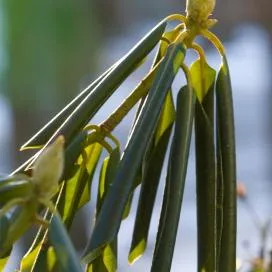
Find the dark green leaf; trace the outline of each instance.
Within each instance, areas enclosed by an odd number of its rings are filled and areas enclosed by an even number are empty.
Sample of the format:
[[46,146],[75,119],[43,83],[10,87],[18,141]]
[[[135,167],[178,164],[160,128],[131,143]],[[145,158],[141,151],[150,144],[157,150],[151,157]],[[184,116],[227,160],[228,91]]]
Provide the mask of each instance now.
[[196,158],[196,182],[197,204],[197,220],[198,242],[198,270],[211,271],[216,271],[216,193],[216,177],[215,158],[214,135],[214,83],[206,94],[201,103],[197,99],[195,113],[195,124]]
[[146,248],[148,235],[155,199],[160,178],[162,167],[170,136],[173,123],[175,119],[175,110],[171,90],[167,96],[164,104],[158,125],[156,129],[153,142],[151,145],[149,155],[144,167],[144,173],[137,211],[136,220],[133,233],[133,238],[128,259],[131,264],[133,262],[142,255]]
[[[165,57],[158,71],[153,85],[145,102],[145,104],[137,120],[121,161],[112,187],[107,196],[103,205],[90,240],[84,254],[83,262],[90,262],[92,259],[93,252],[99,248],[104,246],[112,241],[118,232],[121,222],[125,206],[127,202],[140,165],[149,142],[155,130],[166,95],[178,70],[184,58],[185,48],[180,44],[174,44],[169,46]],[[111,221],[111,224],[106,223]]]
[[[217,143],[218,143],[217,149],[218,155],[218,166],[219,174],[218,179],[219,193],[220,191],[219,198],[223,196],[223,207],[219,207],[221,211],[222,218],[218,223],[222,230],[217,230],[223,235],[219,239],[221,243],[220,247],[219,266],[218,271],[227,272],[235,271],[236,261],[236,215],[236,162],[234,116],[231,85],[229,72],[226,58],[224,55],[222,62],[216,84],[216,93],[217,111],[216,113],[218,129],[217,131],[218,135]],[[222,199],[218,199],[218,205],[222,201]]]
[[[165,127],[167,127],[168,117],[170,120],[174,110],[173,102],[170,102],[169,98],[172,99],[170,92],[166,99],[167,106],[164,105],[164,112],[160,119],[158,126],[158,130],[162,130],[156,132],[154,136],[157,138],[152,140],[150,146],[147,150],[146,155],[149,158],[151,151],[154,147],[154,143],[159,141],[161,136],[164,135],[164,122],[166,123]],[[180,32],[179,29],[175,29],[164,33],[160,42],[160,45],[155,58],[154,62],[152,66],[153,67],[158,63],[165,54],[170,43],[174,41],[177,36]],[[146,165],[146,167],[144,167],[145,162],[143,162],[143,165],[139,168],[137,176],[134,183],[134,189],[142,182],[143,178],[143,172],[148,171],[143,169],[153,168],[148,166],[154,164],[150,160]],[[123,219],[127,217],[129,213],[133,197],[134,191],[132,191],[130,196],[123,215]],[[133,127],[136,122],[138,116],[144,104],[146,98],[146,94],[141,100],[133,123]],[[135,257],[136,258],[135,254],[131,252],[135,247],[138,239],[135,236],[134,241],[130,251],[132,254],[129,258],[131,263]],[[145,223],[146,235],[148,234],[149,225],[148,221],[152,218],[148,219],[148,213],[146,213],[147,222]],[[163,146],[159,147],[161,148],[156,148],[157,151],[161,149],[160,156],[163,161]],[[153,184],[154,184],[153,188],[155,193],[154,199],[156,195],[156,181],[154,178]],[[159,179],[160,171],[155,171],[154,173]],[[152,197],[149,197],[151,208],[152,206]],[[160,159],[157,160],[158,170],[160,165],[159,163]],[[149,185],[144,189],[149,191]],[[149,174],[145,174],[150,176],[152,171],[149,171]],[[133,236],[137,235],[134,231]],[[166,142],[166,135],[164,141],[162,142]],[[152,154],[154,155],[153,160],[154,160],[156,155]],[[146,245],[146,242],[141,244]],[[152,207],[150,211],[152,214]],[[160,145],[164,145],[161,142]],[[137,227],[140,233],[139,227]],[[139,238],[141,236],[139,232]],[[143,249],[144,251],[145,246],[144,245]],[[143,202],[144,200],[140,201]],[[157,182],[158,185],[158,179]],[[145,193],[142,194],[145,195]]]
[[181,207],[183,198],[183,194],[186,176],[192,130],[195,102],[195,96],[193,90],[185,85],[178,94],[177,103],[177,110],[175,128],[169,159],[167,176],[163,201],[163,206],[160,219],[159,230],[157,236],[151,271],[156,272],[162,271],[163,272],[171,271],[171,266],[177,232],[179,221]]
[[210,67],[203,57],[192,64],[190,69],[193,87],[197,97],[195,110],[196,164],[196,180],[197,202],[197,220],[198,242],[198,271],[216,271],[216,209],[215,205],[216,201],[216,182],[215,159],[214,134],[214,90],[216,71]]

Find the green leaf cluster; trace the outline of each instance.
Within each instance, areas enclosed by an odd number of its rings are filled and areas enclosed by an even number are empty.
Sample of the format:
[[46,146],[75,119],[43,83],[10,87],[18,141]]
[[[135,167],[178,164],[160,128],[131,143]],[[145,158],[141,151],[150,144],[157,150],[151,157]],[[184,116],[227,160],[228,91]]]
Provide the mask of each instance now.
[[[30,188],[31,170],[37,159],[51,143],[61,135],[65,137],[65,167],[60,181],[58,194],[51,200],[54,207],[49,206],[41,221],[42,225],[31,247],[21,261],[21,271],[87,271],[97,272],[104,271],[115,272],[118,268],[118,237],[121,223],[130,213],[130,208],[136,187],[140,187],[140,192],[130,250],[128,254],[128,260],[131,264],[144,253],[148,243],[149,230],[159,183],[164,182],[164,193],[151,269],[151,271],[171,271],[171,267],[179,222],[182,215],[182,204],[192,135],[195,134],[198,256],[198,271],[214,271],[231,272],[235,270],[236,226],[236,180],[234,122],[231,87],[226,57],[217,37],[208,31],[197,33],[186,27],[186,19],[177,15],[173,15],[159,23],[130,51],[83,91],[29,140],[23,145],[22,149],[38,149],[37,153],[11,175],[0,180],[0,202],[4,205],[22,197],[22,203],[8,213],[0,214],[0,268],[4,267],[14,243],[35,221],[42,208],[37,202],[35,207],[27,197],[34,191]],[[87,125],[107,100],[133,71],[139,68],[147,56],[157,45],[157,53],[150,71],[122,104],[105,121],[98,125]],[[91,201],[94,173],[100,171],[96,196],[96,209],[93,229],[82,256],[77,255],[67,233],[70,229],[78,210]],[[203,49],[192,41],[197,34],[209,39],[218,49],[222,57],[222,64],[218,72],[208,65]],[[112,132],[128,113],[139,102],[137,112],[126,145],[124,149]],[[180,70],[185,73],[187,81],[185,85],[181,86],[176,97],[172,90],[172,83]],[[184,63],[184,59],[188,49],[194,49],[198,54],[199,58],[188,67]],[[165,31],[167,22],[173,19],[182,20],[175,28]],[[167,175],[165,179],[161,178],[163,163],[167,163]],[[21,224],[21,229],[15,226],[14,220]],[[14,238],[6,241],[7,237]]]

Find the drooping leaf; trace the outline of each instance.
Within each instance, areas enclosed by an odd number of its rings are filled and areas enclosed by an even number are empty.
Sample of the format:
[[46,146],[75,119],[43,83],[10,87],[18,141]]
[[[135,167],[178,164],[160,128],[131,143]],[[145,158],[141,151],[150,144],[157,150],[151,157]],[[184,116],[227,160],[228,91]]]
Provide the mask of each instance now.
[[[218,226],[222,228],[218,230],[222,237],[218,237],[221,244],[219,249],[220,253],[218,270],[224,272],[235,271],[236,261],[236,230],[237,226],[236,203],[236,165],[235,136],[234,119],[232,95],[231,83],[227,61],[225,56],[222,57],[222,62],[216,84],[216,101],[217,105],[216,109],[217,125],[217,139],[218,164],[219,175],[218,180],[219,191],[223,194],[223,207],[221,209],[222,222],[218,221]],[[218,198],[222,197],[222,195],[218,193]],[[218,205],[222,200],[218,199]]]
[[83,270],[80,264],[80,262],[72,243],[62,222],[59,217],[55,215],[52,219],[49,229],[49,239],[54,249],[56,256],[57,261],[61,269],[61,271],[66,272],[71,272],[69,271],[78,272],[82,272]]
[[198,59],[191,65],[190,69],[192,81],[192,83],[195,93],[196,91],[196,96],[200,102],[201,103],[213,84],[214,84],[214,79],[216,75],[216,71],[210,67],[204,59]]
[[[134,194],[135,189],[141,184],[143,177],[142,179],[143,173],[143,166],[141,166],[138,168],[138,172],[134,181],[134,185],[129,197],[126,205],[124,211],[123,215],[123,219],[126,219],[128,216],[130,212],[132,202]],[[141,111],[144,104],[145,100],[147,96],[147,92],[141,99],[136,112],[134,119],[133,123],[132,121],[131,131],[133,131],[133,128]],[[159,49],[157,51],[155,59],[153,64],[151,70],[157,65],[162,58],[161,49],[161,43],[165,41],[161,40]],[[148,90],[149,92],[150,87],[150,85]],[[164,32],[163,37],[165,34]]]
[[208,65],[204,58],[200,58],[193,63],[190,69],[192,80],[192,84],[196,94],[197,98],[195,110],[195,130],[196,160],[196,181],[197,203],[197,217],[198,249],[198,271],[216,271],[216,209],[215,205],[216,193],[216,181],[215,158],[214,135],[214,90],[216,71]]
[[[148,233],[156,195],[165,154],[170,136],[171,130],[175,117],[175,112],[171,90],[170,90],[166,98],[160,118],[157,128],[147,152],[145,161],[141,169],[142,174],[141,183],[142,185],[138,205],[135,226],[134,225],[133,238],[128,259],[131,264],[133,262],[142,255],[146,248]],[[163,33],[158,52],[154,62],[154,65],[164,56],[170,43],[172,43],[180,32],[179,28]]]
[[195,97],[193,90],[189,87],[185,86],[179,92],[177,100],[177,110],[174,134],[169,158],[168,169],[165,188],[163,201],[163,205],[160,218],[159,228],[156,240],[156,244],[151,269],[152,272],[162,272],[171,271],[172,260],[176,238],[180,215],[180,212],[183,198],[183,194],[186,176],[190,145],[194,115]]
[[215,163],[214,128],[214,82],[200,104],[201,102],[197,99],[195,113],[195,134],[196,156],[196,183],[197,205],[197,221],[198,243],[198,270],[211,271],[216,271],[216,170]]
[[[136,179],[134,183],[134,189],[144,180],[142,175],[146,175],[145,181],[149,179],[154,173],[154,177],[152,182],[146,184],[145,189],[141,189],[141,191],[145,190],[146,191],[151,190],[153,197],[148,197],[149,202],[148,207],[150,207],[149,212],[145,209],[144,210],[146,222],[144,223],[145,227],[144,233],[139,233],[144,230],[135,225],[135,231],[133,235],[133,240],[130,251],[129,260],[131,263],[136,258],[143,253],[146,245],[146,239],[140,242],[141,246],[141,252],[138,251],[137,241],[141,240],[141,236],[147,237],[151,216],[153,204],[155,198],[160,175],[160,170],[154,171],[150,169],[159,169],[164,157],[164,151],[167,147],[167,135],[168,133],[170,137],[170,133],[171,129],[169,129],[169,132],[164,135],[164,127],[167,128],[167,121],[171,122],[171,119],[173,114],[174,108],[171,95],[171,90],[167,96],[165,104],[163,108],[163,112],[158,125],[157,131],[154,136],[146,153],[147,161],[143,160],[143,165],[139,168],[138,173]],[[160,42],[160,45],[156,54],[152,68],[162,59],[165,54],[170,43],[174,41],[177,36],[180,32],[178,28],[164,33]],[[130,208],[133,197],[134,191],[132,191],[130,196],[124,212],[123,219],[127,217],[129,213]],[[143,96],[140,102],[134,119],[133,126],[135,124],[139,114],[145,102],[146,96]],[[139,207],[145,202],[145,198],[141,199],[143,200],[139,200]],[[164,139],[158,143],[162,134]],[[155,151],[153,149],[155,146],[155,142],[158,146]],[[156,158],[157,154],[154,153],[158,152],[160,156]],[[148,159],[153,156],[153,161]],[[143,223],[137,222],[134,224],[141,224]],[[140,195],[147,195],[144,192]],[[150,188],[149,184],[152,184],[152,188]],[[142,214],[138,216],[142,219]],[[146,174],[143,172],[150,172]],[[139,215],[141,212],[139,209]]]
[[128,259],[131,264],[133,262],[142,255],[146,248],[150,223],[159,182],[164,159],[170,136],[173,123],[175,119],[175,111],[171,90],[167,95],[155,133],[151,145],[149,154],[144,166],[144,173],[141,187],[140,198],[139,198],[135,224],[133,234],[133,238]]
[[[183,45],[179,44],[174,44],[169,46],[165,57],[158,71],[153,85],[148,95],[144,106],[138,118],[121,160],[112,186],[105,200],[95,226],[93,233],[85,251],[83,261],[90,262],[93,258],[94,252],[112,241],[117,234],[121,223],[123,213],[139,168],[149,142],[155,130],[164,101],[167,93],[177,72],[179,67],[183,60],[185,51]],[[111,224],[107,224],[110,220]]]

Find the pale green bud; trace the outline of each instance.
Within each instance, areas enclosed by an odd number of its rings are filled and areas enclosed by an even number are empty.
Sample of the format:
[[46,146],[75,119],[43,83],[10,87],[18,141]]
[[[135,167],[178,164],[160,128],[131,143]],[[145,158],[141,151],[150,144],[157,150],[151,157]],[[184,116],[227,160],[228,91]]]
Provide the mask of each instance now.
[[43,151],[37,159],[34,164],[33,169],[32,181],[35,186],[35,190],[38,198],[46,200],[50,200],[54,196],[58,190],[58,183],[63,171],[64,167],[64,136],[59,136],[56,140]]
[[186,9],[187,17],[191,19],[196,22],[201,23],[207,21],[208,17],[210,16],[214,9],[215,8],[216,0],[187,0],[186,3]]

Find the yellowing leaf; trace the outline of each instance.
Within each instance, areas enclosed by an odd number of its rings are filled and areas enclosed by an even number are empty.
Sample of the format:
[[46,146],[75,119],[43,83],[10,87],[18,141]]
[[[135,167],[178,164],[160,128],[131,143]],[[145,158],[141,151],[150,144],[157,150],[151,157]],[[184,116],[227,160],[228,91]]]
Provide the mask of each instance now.
[[192,82],[193,88],[196,94],[196,96],[200,102],[201,103],[211,87],[214,85],[216,75],[216,71],[208,65],[208,63],[204,60],[197,59],[191,66],[190,69],[192,80]]

